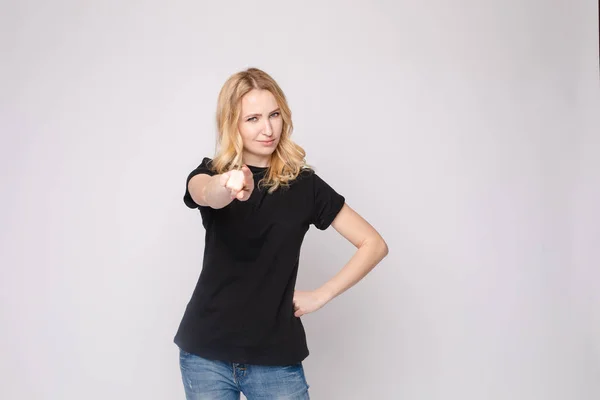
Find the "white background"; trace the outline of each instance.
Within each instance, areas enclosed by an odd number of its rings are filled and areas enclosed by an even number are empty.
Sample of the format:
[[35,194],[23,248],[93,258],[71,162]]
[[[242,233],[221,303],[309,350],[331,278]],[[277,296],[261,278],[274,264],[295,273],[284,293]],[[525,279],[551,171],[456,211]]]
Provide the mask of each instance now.
[[[214,149],[216,97],[227,76],[252,65],[266,70],[282,85],[293,112],[296,141],[307,150],[309,164],[383,234],[391,253],[364,281],[315,313],[303,317],[311,353],[304,363],[313,399],[541,399],[590,400],[600,398],[600,210],[600,99],[598,61],[598,10],[595,2],[566,0],[285,2],[281,1],[36,1],[3,1],[0,16],[0,159],[2,195],[0,199],[0,399],[178,399],[184,397],[173,337],[200,271],[204,233],[198,213],[183,206],[185,176]],[[298,289],[314,289],[331,277],[351,256],[354,248],[333,230],[310,229],[303,248]]]

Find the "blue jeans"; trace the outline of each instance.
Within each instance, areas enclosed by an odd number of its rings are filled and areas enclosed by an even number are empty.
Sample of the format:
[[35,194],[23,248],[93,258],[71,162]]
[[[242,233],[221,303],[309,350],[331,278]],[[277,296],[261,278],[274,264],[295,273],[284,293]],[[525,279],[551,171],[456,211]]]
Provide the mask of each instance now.
[[308,386],[301,363],[283,366],[272,366],[232,363],[223,361],[211,360],[180,350],[180,367],[187,400],[235,400],[240,399],[240,393],[244,394],[248,400],[263,399],[261,400],[274,399],[302,400],[309,399]]

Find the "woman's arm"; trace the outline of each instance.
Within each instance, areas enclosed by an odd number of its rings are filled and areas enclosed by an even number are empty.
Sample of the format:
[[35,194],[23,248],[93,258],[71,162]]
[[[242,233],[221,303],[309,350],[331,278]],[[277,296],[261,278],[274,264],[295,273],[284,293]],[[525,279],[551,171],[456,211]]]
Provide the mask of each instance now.
[[215,209],[220,209],[230,204],[233,199],[231,196],[230,192],[221,182],[223,175],[216,175],[212,176],[205,174],[198,174],[191,178],[188,184],[188,190],[195,203],[201,206],[208,206]]
[[254,185],[252,174],[248,167],[244,165],[241,170],[230,171],[223,174],[211,176],[207,174],[199,174],[192,177],[188,184],[188,190],[195,203],[202,206],[208,206],[215,209],[223,208],[232,202],[236,198],[241,201],[247,200],[253,191]]
[[355,246],[357,250],[347,264],[331,279],[318,289],[308,292],[296,291],[294,296],[295,310],[295,316],[299,317],[304,314],[315,311],[357,283],[373,269],[388,253],[388,246],[379,233],[363,218],[345,203],[332,223],[332,227]]

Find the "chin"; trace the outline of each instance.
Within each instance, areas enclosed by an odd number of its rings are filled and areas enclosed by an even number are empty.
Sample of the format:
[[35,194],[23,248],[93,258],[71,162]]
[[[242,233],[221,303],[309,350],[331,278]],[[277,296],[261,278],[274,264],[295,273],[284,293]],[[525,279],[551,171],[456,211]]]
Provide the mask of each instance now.
[[275,151],[276,147],[272,147],[274,148],[264,149],[259,149],[256,153],[264,156],[268,156],[272,155]]

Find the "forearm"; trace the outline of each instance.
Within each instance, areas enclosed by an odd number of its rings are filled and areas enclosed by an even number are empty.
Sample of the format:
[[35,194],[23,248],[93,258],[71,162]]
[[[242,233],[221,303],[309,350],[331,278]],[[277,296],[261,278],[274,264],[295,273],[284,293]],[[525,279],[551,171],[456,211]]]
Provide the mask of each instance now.
[[374,268],[388,253],[387,245],[383,239],[377,237],[360,245],[355,253],[349,261],[336,275],[317,290],[320,296],[323,296],[325,302],[328,302],[356,284]]
[[208,206],[212,208],[217,209],[223,208],[229,204],[234,200],[231,195],[231,191],[220,183],[221,175],[213,175],[204,187],[203,196]]

